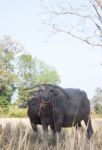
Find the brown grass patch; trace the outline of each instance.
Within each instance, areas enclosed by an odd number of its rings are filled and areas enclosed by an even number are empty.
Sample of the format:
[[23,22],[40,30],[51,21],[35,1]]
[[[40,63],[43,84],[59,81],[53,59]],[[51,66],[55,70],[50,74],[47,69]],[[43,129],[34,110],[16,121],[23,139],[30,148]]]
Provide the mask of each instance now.
[[[35,134],[28,123],[28,120],[22,121],[21,119],[21,122],[18,122],[15,124],[10,121],[5,123],[6,124],[0,125],[0,150],[40,150],[44,149],[43,134],[41,127],[38,128],[39,132],[39,136],[36,140],[35,135]],[[102,150],[102,126],[101,126],[96,129],[95,130],[94,134],[91,140],[89,142],[88,139],[86,137],[86,131],[84,130],[80,130],[76,131],[75,128],[63,129],[61,133],[60,140],[60,141],[57,146],[57,148],[52,145],[52,135],[50,131],[49,132],[49,146],[47,150],[85,150]]]

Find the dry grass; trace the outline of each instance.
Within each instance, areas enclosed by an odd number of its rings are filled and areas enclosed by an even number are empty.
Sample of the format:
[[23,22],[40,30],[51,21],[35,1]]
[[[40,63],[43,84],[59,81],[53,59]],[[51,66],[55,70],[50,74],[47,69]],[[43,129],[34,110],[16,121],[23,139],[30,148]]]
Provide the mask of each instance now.
[[[44,149],[43,134],[41,127],[39,127],[39,138],[35,139],[35,135],[31,128],[28,120],[17,122],[16,123],[11,121],[9,122],[7,121],[3,123],[4,118],[3,120],[2,118],[2,124],[0,127],[0,150],[40,150]],[[102,126],[98,126],[95,130],[94,134],[91,140],[89,142],[87,139],[85,130],[79,130],[76,132],[77,131],[73,128],[74,129],[64,129],[61,134],[60,138],[60,142],[58,143],[57,148],[52,146],[52,136],[50,130],[49,133],[49,147],[46,149],[49,150],[87,150],[102,150]]]

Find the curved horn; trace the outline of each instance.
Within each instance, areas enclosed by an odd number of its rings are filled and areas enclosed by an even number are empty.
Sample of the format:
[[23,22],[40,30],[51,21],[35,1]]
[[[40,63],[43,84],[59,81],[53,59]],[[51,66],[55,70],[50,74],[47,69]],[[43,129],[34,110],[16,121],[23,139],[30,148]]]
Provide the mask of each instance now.
[[42,84],[39,86],[51,86],[55,88],[57,88],[64,93],[64,94],[67,98],[68,100],[69,98],[69,96],[68,95],[63,88],[57,85],[49,84]]
[[64,93],[64,94],[67,98],[68,100],[69,98],[69,96],[68,95],[63,88],[57,85],[47,84],[49,86],[53,86],[51,87],[57,88]]
[[22,89],[24,90],[28,90],[32,89],[43,86],[53,86],[53,84],[38,84],[36,85],[28,88]]
[[35,85],[35,86],[23,89],[24,90],[28,90],[32,89],[43,86],[39,84],[37,85]]
[[68,99],[69,99],[69,96],[68,95],[63,88],[57,85],[49,84],[39,84],[37,85],[36,85],[32,87],[24,89],[24,90],[28,90],[39,87],[44,86],[51,86],[55,88],[57,88],[63,92]]

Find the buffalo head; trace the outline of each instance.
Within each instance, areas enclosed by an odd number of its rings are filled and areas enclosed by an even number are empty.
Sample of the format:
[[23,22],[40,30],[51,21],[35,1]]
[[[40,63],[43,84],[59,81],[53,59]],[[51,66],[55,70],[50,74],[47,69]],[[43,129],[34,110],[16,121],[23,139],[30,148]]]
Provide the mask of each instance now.
[[25,89],[23,90],[28,90],[32,89],[36,88],[34,89],[38,88],[38,90],[36,91],[31,92],[35,94],[33,95],[40,96],[41,100],[42,99],[48,100],[51,99],[51,96],[56,96],[62,92],[66,97],[68,100],[69,98],[69,97],[65,90],[59,86],[58,85],[48,84],[38,84],[40,85],[36,85],[33,87]]

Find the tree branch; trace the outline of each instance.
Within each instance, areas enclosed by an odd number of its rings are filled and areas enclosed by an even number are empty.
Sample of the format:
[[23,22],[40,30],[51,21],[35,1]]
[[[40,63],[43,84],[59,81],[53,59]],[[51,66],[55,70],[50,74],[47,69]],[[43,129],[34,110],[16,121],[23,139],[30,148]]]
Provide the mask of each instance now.
[[86,38],[83,38],[72,33],[73,32],[62,30],[64,29],[57,28],[53,23],[53,29],[59,31],[57,32],[62,32],[66,34],[68,34],[73,37],[80,40],[85,42],[90,45],[95,46],[102,46],[102,44],[100,43],[94,43],[90,41]]
[[97,14],[99,20],[102,24],[102,18],[99,13],[96,6],[94,4],[93,6]]

